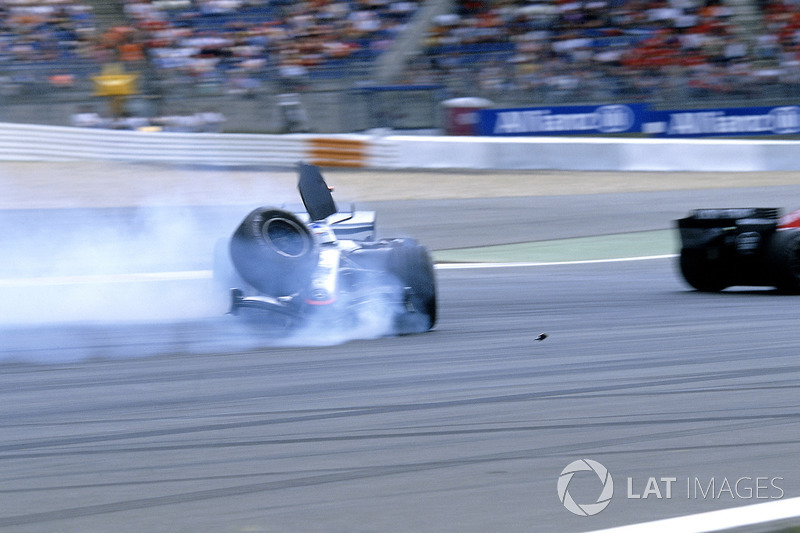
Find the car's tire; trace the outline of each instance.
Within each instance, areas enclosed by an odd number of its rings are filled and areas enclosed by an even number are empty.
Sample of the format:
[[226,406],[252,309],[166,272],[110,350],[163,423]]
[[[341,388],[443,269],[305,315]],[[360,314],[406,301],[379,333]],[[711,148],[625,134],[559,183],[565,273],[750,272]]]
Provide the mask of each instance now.
[[679,262],[681,273],[688,284],[697,290],[703,292],[719,292],[731,285],[729,273],[725,267],[723,259],[718,257],[710,258],[706,249],[682,249]]
[[789,230],[775,232],[770,242],[768,256],[769,268],[774,284],[780,292],[791,294],[800,294],[800,231]]
[[213,263],[212,276],[215,286],[227,292],[234,288],[242,289],[249,285],[244,280],[233,265],[230,254],[229,238],[221,238],[216,241],[213,252]]
[[412,239],[399,239],[392,242],[389,257],[389,270],[398,280],[406,291],[403,311],[398,316],[395,324],[398,333],[403,334],[424,332],[433,328],[437,319],[437,305],[436,286],[433,262],[426,248]]
[[317,263],[319,251],[308,227],[293,213],[278,208],[262,207],[251,212],[243,221],[230,239],[230,257],[238,272],[245,281],[263,293],[273,296],[283,296],[295,293],[305,288]]

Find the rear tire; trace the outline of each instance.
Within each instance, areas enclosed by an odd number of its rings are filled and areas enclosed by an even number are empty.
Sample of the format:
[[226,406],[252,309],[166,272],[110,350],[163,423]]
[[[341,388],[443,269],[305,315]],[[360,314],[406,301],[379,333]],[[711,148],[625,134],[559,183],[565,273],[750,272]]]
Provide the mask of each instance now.
[[709,258],[707,249],[682,249],[680,256],[680,268],[683,276],[687,283],[697,290],[703,292],[718,292],[730,286],[729,274],[724,267],[722,259],[718,257],[714,258]]
[[230,256],[237,270],[243,279],[260,291],[271,296],[284,296],[298,292],[308,284],[313,270],[317,263],[319,251],[307,226],[295,214],[281,209],[262,207],[251,212],[240,225],[232,237],[230,243]]
[[780,292],[791,294],[800,294],[800,231],[784,230],[775,233],[770,243],[769,256],[769,264],[774,283]]
[[397,278],[407,291],[405,295],[405,310],[397,317],[396,328],[398,333],[403,334],[424,332],[433,328],[437,319],[437,304],[435,278],[433,264],[430,255],[425,247],[412,240],[398,240],[391,249],[389,259],[389,269]]
[[214,284],[221,289],[227,294],[231,289],[235,288],[242,289],[249,285],[243,279],[234,266],[230,256],[229,238],[222,238],[217,240],[214,247],[213,264],[213,269],[212,271]]

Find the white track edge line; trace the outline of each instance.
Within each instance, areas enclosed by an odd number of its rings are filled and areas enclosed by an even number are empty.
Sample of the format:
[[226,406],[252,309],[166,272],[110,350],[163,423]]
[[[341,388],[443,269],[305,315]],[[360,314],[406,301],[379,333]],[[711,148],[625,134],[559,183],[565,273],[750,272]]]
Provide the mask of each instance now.
[[0,279],[0,288],[27,286],[34,285],[38,286],[61,285],[119,283],[144,282],[177,281],[207,279],[212,277],[212,270],[198,270],[194,271],[183,271],[161,272],[116,274],[88,275],[59,276]]
[[595,264],[639,261],[665,259],[677,257],[677,254],[660,255],[620,258],[585,260],[542,262],[505,262],[489,263],[485,262],[471,263],[438,263],[435,268],[444,270],[453,269],[499,268],[514,267],[529,267],[552,266]]
[[[58,276],[28,277],[24,278],[0,278],[0,288],[7,288],[29,286],[45,286],[66,285],[143,282],[181,281],[208,279],[212,277],[212,270],[196,270],[192,271],[180,271],[137,273],[86,275]],[[640,261],[670,258],[676,255],[658,255],[637,257],[606,259],[550,262],[514,262],[492,263],[441,263],[434,265],[437,270],[445,270],[495,268],[555,266]]]
[[756,525],[764,525],[774,522],[796,518],[800,518],[800,497],[768,502],[666,519],[594,531],[593,533],[670,533],[677,531],[684,533],[709,533]]

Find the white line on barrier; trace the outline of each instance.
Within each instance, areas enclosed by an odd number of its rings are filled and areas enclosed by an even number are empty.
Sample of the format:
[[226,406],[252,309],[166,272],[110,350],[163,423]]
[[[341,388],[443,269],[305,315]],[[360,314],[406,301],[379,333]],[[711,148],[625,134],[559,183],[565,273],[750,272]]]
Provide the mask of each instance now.
[[[212,278],[212,270],[196,270],[194,271],[181,271],[138,273],[83,275],[16,278],[0,278],[0,288],[7,288],[33,286],[47,286],[93,284],[124,283],[199,280]],[[435,265],[435,269],[444,270],[494,268],[555,266],[639,261],[672,258],[676,255],[658,255],[627,258],[546,262],[464,263],[440,263]]]
[[800,498],[792,498],[783,500],[774,501],[739,507],[637,524],[595,531],[594,533],[670,533],[677,531],[684,533],[703,533],[718,532],[730,529],[770,523],[795,518],[800,518]]

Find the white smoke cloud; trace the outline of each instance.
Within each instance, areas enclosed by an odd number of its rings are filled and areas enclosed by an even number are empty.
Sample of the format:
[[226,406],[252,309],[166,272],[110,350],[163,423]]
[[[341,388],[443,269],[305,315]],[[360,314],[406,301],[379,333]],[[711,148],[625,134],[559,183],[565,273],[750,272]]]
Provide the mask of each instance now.
[[[221,220],[218,227],[210,226],[201,209],[189,207],[162,207],[142,207],[121,217],[118,211],[81,210],[79,224],[57,219],[61,210],[31,210],[31,216],[53,217],[44,223],[37,221],[35,232],[0,223],[4,259],[0,274],[0,361],[64,362],[94,357],[142,357],[170,353],[221,353],[274,346],[313,346],[337,344],[355,339],[376,338],[392,332],[392,303],[378,299],[360,307],[354,318],[347,323],[323,318],[287,333],[262,322],[227,316],[229,294],[214,283],[211,273],[214,242],[231,234],[240,220]],[[247,214],[247,208],[242,209],[241,218]]]

